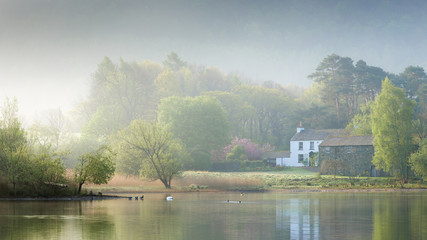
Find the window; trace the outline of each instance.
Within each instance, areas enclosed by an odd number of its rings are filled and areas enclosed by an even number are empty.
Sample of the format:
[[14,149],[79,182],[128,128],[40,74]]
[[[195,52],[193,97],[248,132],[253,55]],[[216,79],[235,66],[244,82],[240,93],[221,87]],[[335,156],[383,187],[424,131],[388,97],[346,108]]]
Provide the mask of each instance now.
[[298,154],[298,163],[302,163],[304,160],[304,155],[302,154]]
[[310,142],[310,150],[314,150],[314,142]]
[[325,147],[325,153],[330,153],[330,147]]
[[299,142],[299,150],[303,150],[303,142]]
[[347,153],[351,153],[351,147],[347,147],[346,150],[347,148]]

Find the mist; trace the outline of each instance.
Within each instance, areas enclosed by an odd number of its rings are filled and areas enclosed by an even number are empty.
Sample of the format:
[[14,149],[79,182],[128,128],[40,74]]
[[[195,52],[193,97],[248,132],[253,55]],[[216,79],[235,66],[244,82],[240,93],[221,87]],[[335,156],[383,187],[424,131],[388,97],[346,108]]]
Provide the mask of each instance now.
[[427,5],[424,1],[412,1],[410,5],[405,1],[318,1],[314,0],[292,1],[172,1],[114,1],[110,0],[82,1],[27,0],[23,1],[1,0],[0,5],[0,99],[17,97],[24,121],[30,121],[37,113],[50,108],[60,108],[67,112],[88,95],[91,77],[105,55],[116,61],[120,59],[140,62],[147,60],[161,63],[171,51],[175,52],[184,60],[190,63],[216,67],[226,73],[230,72],[237,73],[258,82],[271,81],[286,85],[310,86],[311,80],[306,77],[314,71],[321,60],[332,53],[350,57],[355,60],[364,59],[369,65],[378,66],[389,72],[398,73],[410,65],[427,67],[425,55],[427,48],[423,41],[427,36],[427,17],[424,13]]

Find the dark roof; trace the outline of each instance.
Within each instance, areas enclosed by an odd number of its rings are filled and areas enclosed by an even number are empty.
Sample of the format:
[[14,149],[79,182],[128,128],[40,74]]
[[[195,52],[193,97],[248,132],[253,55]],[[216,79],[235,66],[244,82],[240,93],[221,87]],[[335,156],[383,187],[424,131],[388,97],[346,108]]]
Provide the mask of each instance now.
[[373,144],[373,137],[371,136],[346,136],[342,137],[329,137],[320,144],[319,147],[323,147],[344,146],[372,146]]
[[267,152],[263,154],[264,158],[268,159],[272,158],[270,159],[281,158],[289,158],[290,156],[290,152],[288,151],[281,151],[277,152]]
[[327,138],[329,136],[343,136],[348,135],[344,129],[329,129],[319,130],[307,129],[295,134],[291,139],[291,141],[302,141],[319,140],[323,140]]

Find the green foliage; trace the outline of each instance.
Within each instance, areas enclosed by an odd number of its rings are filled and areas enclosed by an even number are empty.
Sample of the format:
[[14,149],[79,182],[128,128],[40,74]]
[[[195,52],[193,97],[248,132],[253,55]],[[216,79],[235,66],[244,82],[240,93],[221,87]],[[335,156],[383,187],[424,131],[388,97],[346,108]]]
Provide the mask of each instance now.
[[120,121],[119,116],[122,115],[117,113],[121,111],[117,105],[109,105],[107,106],[102,106],[98,108],[96,112],[92,115],[91,119],[86,123],[82,130],[82,133],[85,138],[95,137],[105,144],[108,136],[116,132],[120,129]]
[[[334,112],[334,108],[326,104],[322,103],[317,103],[313,102],[307,105],[305,101],[310,100],[311,96],[306,95],[300,104],[300,105],[305,107],[303,107],[298,110],[298,116],[300,116],[300,121],[304,123],[304,127],[311,129],[331,129],[336,128],[337,124],[336,118]],[[315,96],[315,97],[320,99],[320,96]],[[309,90],[305,92],[310,92]],[[305,93],[308,94],[310,93]]]
[[[116,153],[115,161],[116,165],[116,171],[121,174],[137,176],[140,174],[142,161],[140,154],[138,149],[134,148],[129,148],[127,142],[123,140],[120,136],[121,132],[117,134],[112,136],[110,142],[111,150]],[[127,131],[126,130],[121,131]]]
[[147,119],[154,119],[157,101],[157,99],[154,81],[162,70],[160,64],[151,63],[146,61],[141,63],[131,62],[127,62],[121,59],[119,64],[113,63],[107,56],[98,66],[96,71],[93,75],[91,90],[88,100],[81,105],[79,111],[81,116],[86,124],[85,129],[85,133],[96,134],[94,135],[104,137],[116,131],[121,127],[126,126],[133,120],[137,118],[143,117]]
[[203,95],[213,97],[220,101],[222,106],[226,110],[230,129],[230,135],[235,136],[244,136],[249,137],[249,133],[247,127],[248,123],[253,117],[255,113],[255,108],[247,102],[244,101],[241,96],[235,93],[219,91],[213,91],[209,92],[204,92]]
[[17,117],[17,113],[18,109],[16,100],[10,101],[7,99],[1,111],[0,128],[0,172],[6,177],[13,187],[13,194],[16,196],[19,189],[20,194],[31,195],[53,195],[58,193],[58,184],[65,183],[65,169],[60,158],[55,152],[51,150],[49,146],[32,146],[27,140],[26,133]]
[[316,153],[311,152],[311,154],[309,156],[309,166],[317,166],[318,162],[318,157],[319,153],[318,152]]
[[96,151],[81,155],[77,164],[74,169],[74,181],[79,185],[78,192],[79,195],[81,191],[82,185],[86,183],[103,184],[108,182],[114,174],[115,170],[115,166],[113,160],[113,155],[110,150],[106,147],[99,147]]
[[16,185],[20,182],[24,181],[28,169],[29,153],[27,143],[26,134],[19,121],[17,116],[18,108],[16,98],[12,102],[7,98],[1,110],[0,129],[0,170],[6,175],[8,179],[13,185],[15,196],[16,194]]
[[359,136],[372,135],[371,118],[371,107],[373,102],[369,102],[365,105],[362,105],[360,109],[360,113],[356,114],[347,126],[346,129],[350,131],[352,135]]
[[[359,60],[354,66],[352,58],[344,57],[333,54],[328,56],[319,64],[314,73],[309,76],[315,83],[312,88],[311,92],[320,97],[327,110],[333,108],[335,113],[335,118],[328,118],[329,122],[333,122],[337,125],[343,127],[349,123],[349,122],[358,111],[361,103],[365,104],[374,100],[381,88],[381,81],[386,77],[387,73],[380,68],[367,65],[363,60]],[[362,120],[360,115],[354,121]],[[328,122],[320,121],[327,126]],[[394,78],[398,78],[391,74],[387,74]],[[321,128],[327,128],[324,124]],[[312,102],[318,105],[319,103]],[[321,117],[319,120],[323,120]],[[349,124],[355,124],[354,122]],[[358,121],[356,124],[360,124]]]
[[163,64],[166,67],[164,68],[170,69],[174,71],[177,71],[183,67],[187,66],[186,62],[181,59],[180,58],[177,53],[173,52],[172,52],[167,56],[167,60],[164,61]]
[[118,132],[116,138],[119,140],[113,143],[113,147],[117,152],[117,160],[122,162],[127,159],[138,160],[140,161],[140,174],[144,177],[153,180],[159,179],[163,183],[166,188],[171,188],[171,184],[172,178],[179,174],[181,169],[182,160],[188,157],[184,148],[180,142],[174,138],[169,130],[154,122],[150,123],[139,120],[134,120],[128,127]]
[[295,132],[295,127],[300,119],[294,119],[296,106],[295,102],[278,89],[268,89],[263,87],[243,85],[236,89],[236,94],[240,96],[252,109],[248,118],[242,123],[247,130],[248,138],[255,142],[267,144],[268,143],[279,148],[285,148],[289,146],[289,140]]
[[211,164],[210,155],[211,151],[223,147],[228,141],[228,129],[227,113],[222,107],[219,101],[211,97],[203,96],[193,98],[189,97],[184,98],[176,97],[171,97],[163,99],[159,107],[159,123],[169,128],[175,137],[181,139],[192,157],[183,163],[186,169],[199,169],[208,170]]
[[[416,143],[420,143],[422,139],[423,139],[427,138],[427,119],[424,119],[424,117],[422,117],[418,119],[416,119],[412,122],[415,133],[415,137]],[[425,117],[427,117],[427,113],[426,111],[426,115]]]
[[226,160],[229,161],[240,161],[247,160],[248,158],[245,147],[244,146],[236,145],[226,157]]
[[[416,114],[415,118],[420,121],[417,126],[422,129],[426,122],[426,108],[427,85],[424,70],[420,67],[409,66],[403,73],[396,75],[388,73],[378,67],[369,66],[363,59],[354,64],[352,59],[334,54],[328,56],[320,62],[314,73],[309,76],[314,80],[311,88],[306,89],[305,95],[301,97],[301,92],[295,93],[288,87],[269,81],[260,86],[244,82],[236,75],[226,75],[216,68],[190,65],[180,58],[176,53],[172,52],[162,64],[147,62],[138,63],[121,60],[114,64],[109,58],[105,58],[98,66],[93,76],[89,98],[79,106],[80,119],[78,125],[83,126],[83,135],[98,138],[99,142],[106,143],[109,135],[126,126],[134,119],[154,120],[166,107],[162,103],[159,109],[159,103],[172,96],[184,98],[189,97],[197,98],[201,95],[209,96],[217,99],[225,111],[228,122],[227,136],[247,138],[262,145],[269,144],[279,149],[288,149],[290,139],[295,132],[295,127],[301,120],[306,128],[322,129],[343,127],[348,124],[356,128],[354,134],[360,135],[369,134],[369,129],[364,107],[359,112],[359,105],[374,101],[380,90],[382,81],[389,74],[390,79],[406,90],[408,96],[417,101]],[[209,147],[204,147],[206,151],[191,151],[195,144],[188,144],[187,140],[182,138],[195,159],[201,159],[185,165],[191,168],[202,168],[209,168]],[[211,130],[197,127],[200,135],[209,135]],[[181,104],[189,102],[181,100],[170,108],[174,111],[175,105],[182,109]],[[173,134],[178,133],[172,128]]]
[[171,96],[182,96],[183,94],[182,89],[181,89],[174,72],[170,69],[166,69],[165,71],[158,75],[158,76],[155,81],[155,84],[161,98]]
[[203,72],[200,74],[199,81],[199,88],[201,92],[210,91],[229,91],[230,89],[230,83],[221,72],[216,68],[205,68]]
[[424,139],[421,143],[419,150],[411,155],[409,159],[409,163],[411,164],[412,169],[416,175],[423,177],[425,179],[427,176],[427,139]]
[[416,66],[407,66],[409,67],[405,68],[404,72],[399,75],[399,79],[395,82],[405,90],[408,96],[412,98],[418,96],[419,96],[419,89],[420,91],[422,85],[427,84],[427,76],[422,67]]
[[359,60],[355,66],[355,83],[357,87],[355,90],[359,94],[364,98],[364,102],[366,103],[370,101],[374,101],[377,94],[381,88],[381,81],[386,78],[386,74],[384,70],[378,67],[368,66],[363,60]]
[[280,171],[280,168],[269,166],[267,165],[265,161],[259,160],[241,160],[240,163],[240,171]]
[[387,77],[382,84],[382,92],[377,98],[372,107],[371,122],[372,120],[372,131],[374,138],[374,142],[375,154],[373,158],[373,163],[377,169],[382,169],[395,175],[405,179],[408,177],[408,158],[412,150],[412,135],[413,131],[412,124],[415,102],[406,98],[406,94],[403,90],[392,85]]
[[355,84],[353,60],[347,57],[341,57],[335,54],[332,54],[325,58],[316,69],[316,72],[308,76],[311,78],[322,87],[321,96],[324,102],[335,106],[336,118],[339,126],[343,126],[352,116],[357,109],[355,94],[354,90],[351,86]]
[[62,192],[66,182],[65,174],[66,170],[61,160],[61,156],[53,151],[49,148],[41,148],[33,153],[30,161],[28,162],[30,167],[27,171],[27,175],[25,180],[25,184],[31,188],[31,194],[33,195],[52,196],[60,194]]

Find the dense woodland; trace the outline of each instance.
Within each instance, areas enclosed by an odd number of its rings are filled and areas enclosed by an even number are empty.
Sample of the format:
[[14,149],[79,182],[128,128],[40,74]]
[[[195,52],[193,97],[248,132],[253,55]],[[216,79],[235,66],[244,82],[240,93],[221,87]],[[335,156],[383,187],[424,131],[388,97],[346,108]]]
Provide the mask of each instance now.
[[[416,101],[415,119],[418,123],[419,140],[425,136],[427,120],[426,102],[427,92],[427,76],[423,68],[416,66],[409,66],[400,74],[388,73],[379,67],[371,66],[362,60],[355,62],[350,58],[333,54],[324,58],[309,77],[313,80],[312,86],[305,89],[295,86],[283,86],[274,82],[255,83],[236,74],[225,74],[216,68],[188,64],[175,53],[171,53],[163,63],[145,62],[127,62],[121,58],[118,64],[106,57],[98,66],[92,77],[91,91],[86,101],[81,103],[76,110],[74,122],[76,129],[82,134],[86,147],[109,143],[110,136],[129,125],[135,119],[158,122],[168,127],[175,137],[179,138],[191,156],[191,160],[184,163],[184,169],[209,169],[212,162],[226,161],[226,155],[233,151],[229,147],[236,138],[248,141],[260,152],[264,149],[289,150],[289,139],[295,134],[296,126],[301,122],[305,128],[320,129],[349,128],[357,135],[362,125],[357,120],[381,91],[381,83],[387,76],[395,86],[404,89],[408,98]],[[119,162],[117,170],[137,174],[138,168],[123,167]],[[248,159],[248,144],[245,145],[247,150],[242,158]],[[132,172],[124,169],[137,169]],[[370,130],[362,134],[371,134]],[[221,155],[220,151],[227,151]]]
[[[381,83],[387,76],[393,85],[403,90],[407,98],[416,102],[412,119],[414,143],[418,144],[426,137],[427,115],[427,75],[422,67],[408,66],[402,73],[394,74],[360,60],[355,63],[351,58],[333,54],[324,58],[309,77],[313,80],[311,87],[285,86],[270,81],[259,84],[243,78],[236,74],[225,74],[216,68],[189,64],[172,52],[163,63],[126,61],[122,59],[116,63],[106,57],[99,63],[92,76],[89,96],[70,113],[65,116],[60,110],[50,110],[41,121],[36,122],[28,129],[24,130],[13,116],[16,106],[5,104],[2,119],[2,133],[11,126],[19,132],[19,141],[29,141],[37,149],[31,152],[54,154],[56,160],[61,158],[66,167],[82,170],[90,159],[105,160],[108,174],[100,178],[108,179],[114,170],[126,174],[139,174],[152,179],[158,178],[170,185],[170,178],[182,169],[210,170],[213,162],[262,159],[262,152],[289,149],[289,140],[295,133],[296,127],[300,122],[308,129],[347,128],[355,134],[372,134],[371,128],[364,123],[371,104],[381,92]],[[169,169],[153,163],[168,161]],[[63,172],[59,172],[56,180],[39,180],[45,182],[63,181],[59,177]],[[78,181],[83,176],[74,176],[80,188],[85,181]],[[9,176],[8,169],[3,163],[2,168],[4,175]],[[89,175],[87,181],[102,183]],[[99,153],[100,149],[108,149],[108,154]],[[154,164],[144,164],[142,158]],[[6,159],[4,150],[2,160]],[[18,180],[12,179],[14,185]]]
[[[106,57],[99,65],[93,76],[90,96],[76,110],[83,135],[107,140],[107,136],[128,125],[134,119],[165,122],[170,125],[177,121],[177,129],[171,129],[179,137],[183,138],[192,132],[207,136],[196,141],[211,139],[212,143],[208,151],[225,146],[235,137],[249,139],[261,145],[269,144],[279,150],[288,150],[289,140],[299,122],[303,123],[304,127],[316,129],[345,128],[356,114],[360,113],[362,107],[374,99],[381,92],[381,83],[387,76],[395,86],[402,88],[406,91],[407,97],[417,102],[415,119],[426,122],[427,77],[422,67],[409,66],[400,74],[387,73],[379,67],[369,66],[362,59],[355,63],[351,58],[332,55],[326,57],[309,77],[313,80],[312,87],[305,89],[294,86],[285,86],[272,82],[265,82],[259,85],[232,74],[226,75],[216,68],[191,65],[180,59],[177,54],[173,53],[161,64],[146,61],[141,63],[121,61],[116,64]],[[218,118],[211,123],[206,122],[214,116]],[[225,119],[220,117],[225,114]]]

